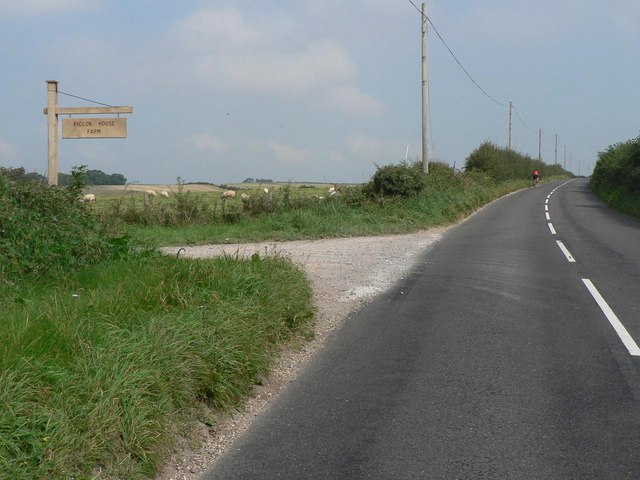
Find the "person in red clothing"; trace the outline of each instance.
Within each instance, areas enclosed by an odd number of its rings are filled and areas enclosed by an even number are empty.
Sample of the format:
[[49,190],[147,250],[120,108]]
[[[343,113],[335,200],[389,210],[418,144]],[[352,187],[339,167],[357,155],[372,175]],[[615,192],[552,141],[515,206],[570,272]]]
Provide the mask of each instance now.
[[533,182],[534,186],[538,184],[539,178],[539,172],[538,170],[534,170],[533,173]]

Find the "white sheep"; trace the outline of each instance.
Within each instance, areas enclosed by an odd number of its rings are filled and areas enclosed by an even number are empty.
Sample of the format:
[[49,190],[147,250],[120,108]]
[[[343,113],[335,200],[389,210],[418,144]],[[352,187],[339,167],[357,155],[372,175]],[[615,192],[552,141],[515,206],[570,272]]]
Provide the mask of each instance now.
[[150,190],[150,189],[145,191],[146,195],[154,197],[158,196],[157,195],[157,194],[154,190]]
[[95,202],[96,200],[95,194],[91,194],[93,193],[89,194],[85,194],[82,199],[83,201],[88,202]]
[[264,188],[263,191],[265,194],[269,194],[269,190],[268,188]]
[[330,187],[328,191],[329,194],[331,194],[335,192],[336,190],[336,188],[334,187]]
[[250,197],[250,195],[246,193],[241,193],[241,199],[244,200],[248,200]]
[[167,191],[163,190],[164,191],[160,191],[160,196],[167,198],[169,198],[169,193]]
[[221,197],[224,199],[229,198],[233,198],[236,196],[236,192],[233,190],[227,190],[223,192],[222,191]]

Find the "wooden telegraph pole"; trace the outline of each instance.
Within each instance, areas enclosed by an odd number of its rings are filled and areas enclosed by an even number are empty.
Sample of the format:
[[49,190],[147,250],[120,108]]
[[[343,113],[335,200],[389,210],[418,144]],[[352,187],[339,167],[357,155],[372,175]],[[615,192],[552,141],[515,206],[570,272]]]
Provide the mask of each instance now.
[[541,143],[542,133],[541,128],[539,128],[538,143],[538,161],[541,162]]
[[428,38],[427,31],[427,10],[426,5],[423,1],[421,11],[422,51],[422,167],[424,173],[428,173],[429,169],[428,146],[428,47],[427,42]]
[[508,143],[508,147],[511,151],[512,147],[512,103],[510,100],[509,105],[509,130]]
[[[48,185],[58,185],[58,115],[113,114],[125,114],[133,112],[133,107],[129,106],[97,107],[58,107],[58,81],[47,80],[47,106],[44,110],[48,121]],[[95,118],[82,118],[74,120],[63,120],[63,138],[126,138],[126,119],[122,118],[101,119]]]

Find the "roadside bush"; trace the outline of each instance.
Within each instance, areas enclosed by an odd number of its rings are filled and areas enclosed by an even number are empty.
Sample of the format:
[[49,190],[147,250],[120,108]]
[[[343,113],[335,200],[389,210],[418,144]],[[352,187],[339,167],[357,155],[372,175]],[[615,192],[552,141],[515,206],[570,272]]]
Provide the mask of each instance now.
[[385,197],[411,197],[419,194],[425,187],[425,175],[422,170],[421,163],[417,162],[413,164],[403,162],[396,165],[392,164],[380,167],[378,166],[376,172],[368,186],[367,190],[373,194]]
[[23,276],[40,277],[45,275],[56,276],[94,263],[113,253],[116,249],[103,225],[99,222],[86,203],[81,201],[83,174],[83,167],[74,170],[72,183],[65,189],[38,184],[12,181],[4,175],[0,175],[0,283],[12,283]]
[[482,144],[469,155],[466,160],[465,167],[466,171],[474,171],[483,173],[498,181],[502,181],[520,179],[530,179],[532,174],[533,170],[538,170],[542,178],[548,178],[558,176],[569,176],[572,174],[562,169],[561,165],[548,165],[543,162],[532,159],[529,155],[525,155],[508,148],[500,147],[489,141],[487,141]]
[[610,146],[605,151],[598,154],[598,159],[592,176],[591,185],[597,188],[624,188],[632,192],[640,193],[640,137]]
[[590,181],[590,187],[596,194],[611,206],[625,213],[640,217],[640,137],[610,146],[604,151],[599,153],[595,168]]

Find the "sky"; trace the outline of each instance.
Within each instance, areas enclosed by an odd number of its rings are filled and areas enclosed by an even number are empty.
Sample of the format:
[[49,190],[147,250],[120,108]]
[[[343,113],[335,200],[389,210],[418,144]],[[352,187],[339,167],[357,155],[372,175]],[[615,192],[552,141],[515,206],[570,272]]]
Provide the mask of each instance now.
[[[130,182],[153,183],[194,182],[231,183],[250,178],[269,178],[277,181],[347,183],[368,181],[378,166],[421,159],[421,14],[408,0],[233,0],[0,0],[0,99],[4,111],[0,118],[0,166],[47,172],[46,80],[57,80],[59,91],[110,105],[132,106],[127,139],[63,139],[59,145],[59,171],[68,172],[76,165],[124,175]],[[456,0],[432,0],[426,3],[429,20],[429,158],[462,168],[467,156],[486,140],[507,147],[509,136],[509,102],[513,102],[512,148],[537,159],[541,128],[541,153],[544,163],[558,162],[577,174],[590,175],[600,150],[640,135],[640,3],[636,0],[597,1],[593,0]],[[88,107],[97,105],[60,93],[59,106]]]

